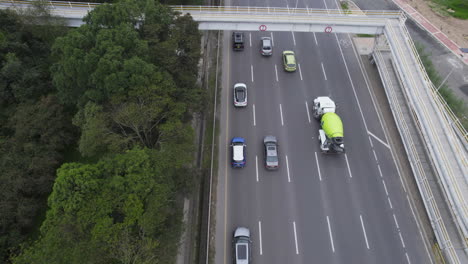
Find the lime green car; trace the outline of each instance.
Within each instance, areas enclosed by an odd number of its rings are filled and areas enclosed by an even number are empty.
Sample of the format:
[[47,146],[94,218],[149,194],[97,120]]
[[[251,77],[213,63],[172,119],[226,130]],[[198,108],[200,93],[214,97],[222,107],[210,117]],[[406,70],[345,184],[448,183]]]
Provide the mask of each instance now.
[[295,55],[293,51],[283,51],[283,63],[285,71],[292,72],[296,71],[297,68],[296,63]]

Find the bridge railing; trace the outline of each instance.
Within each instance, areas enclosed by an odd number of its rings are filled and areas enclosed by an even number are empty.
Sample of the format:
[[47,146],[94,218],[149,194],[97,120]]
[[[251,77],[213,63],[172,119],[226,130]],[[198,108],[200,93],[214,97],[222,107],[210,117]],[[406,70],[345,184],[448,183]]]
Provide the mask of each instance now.
[[[341,15],[356,15],[351,12],[340,10],[342,9],[324,9],[302,8],[276,7],[262,7],[240,6],[189,6],[181,5],[179,6],[170,6],[176,11],[183,13],[214,13],[237,14],[264,14],[287,15],[328,15],[332,16]],[[363,16],[393,18],[398,18],[404,14],[400,11],[394,11],[390,10],[386,11],[378,10],[367,10],[359,12],[359,16]]]

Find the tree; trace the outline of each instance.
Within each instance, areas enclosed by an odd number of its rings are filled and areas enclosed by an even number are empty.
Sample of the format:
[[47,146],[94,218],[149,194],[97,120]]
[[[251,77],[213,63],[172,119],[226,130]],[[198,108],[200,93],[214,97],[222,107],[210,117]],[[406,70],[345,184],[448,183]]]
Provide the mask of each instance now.
[[164,234],[173,229],[180,219],[174,221],[174,213],[171,209],[174,199],[174,178],[183,163],[190,159],[190,153],[178,153],[179,159],[168,160],[173,150],[158,151],[147,149],[134,149],[123,154],[107,158],[94,165],[73,163],[63,165],[59,170],[52,194],[49,198],[49,210],[41,229],[41,238],[14,260],[17,263],[160,263],[161,250],[165,247]]

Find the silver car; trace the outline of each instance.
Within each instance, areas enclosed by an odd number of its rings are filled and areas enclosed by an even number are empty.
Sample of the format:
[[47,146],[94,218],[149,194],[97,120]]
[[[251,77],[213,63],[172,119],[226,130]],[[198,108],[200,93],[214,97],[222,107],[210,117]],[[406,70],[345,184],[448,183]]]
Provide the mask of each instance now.
[[261,54],[264,56],[271,56],[272,54],[272,41],[270,37],[262,37],[261,40]]
[[243,83],[236,83],[234,86],[234,106],[237,107],[246,107],[247,105],[247,86]]
[[279,165],[278,150],[278,145],[276,137],[274,136],[268,135],[270,136],[265,136],[263,141],[265,150],[264,149],[265,157],[265,168],[272,170],[277,169],[278,169]]
[[236,264],[247,264],[251,263],[251,247],[250,232],[248,228],[244,227],[239,227],[235,230],[234,234],[233,243],[233,257],[235,261],[233,262]]

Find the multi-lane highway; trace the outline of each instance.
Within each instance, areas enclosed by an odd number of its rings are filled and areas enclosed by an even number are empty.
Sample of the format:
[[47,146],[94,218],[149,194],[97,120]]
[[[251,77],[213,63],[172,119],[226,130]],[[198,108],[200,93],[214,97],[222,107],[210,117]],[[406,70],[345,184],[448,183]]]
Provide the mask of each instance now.
[[[232,263],[231,234],[237,226],[244,226],[250,229],[252,237],[252,256],[255,263],[432,263],[429,246],[425,245],[405,189],[394,160],[384,127],[376,111],[376,104],[371,96],[369,84],[365,80],[361,63],[348,35],[344,34],[281,32],[245,32],[245,51],[236,52],[232,50],[231,32],[224,32],[221,54],[222,85],[220,115],[219,162],[216,211],[216,222],[215,263]],[[344,123],[346,155],[325,155],[320,152],[317,136],[319,124],[311,115],[312,100],[318,96],[330,96],[338,105],[337,111]],[[269,1],[265,2],[244,0],[224,4],[232,5],[308,7],[313,8],[336,8],[337,4],[335,0]],[[264,170],[262,138],[266,135],[275,135],[279,141],[280,169],[276,171]],[[229,164],[230,160],[229,143],[232,137],[245,137],[247,144],[247,166],[241,169],[232,169]],[[232,89],[236,82],[247,83],[249,104],[246,108],[238,109],[233,106]],[[288,73],[283,70],[281,54],[283,50],[294,50],[298,66],[296,73]],[[262,57],[260,53],[260,40],[262,36],[273,37],[273,57]]]

